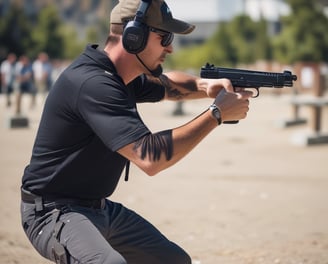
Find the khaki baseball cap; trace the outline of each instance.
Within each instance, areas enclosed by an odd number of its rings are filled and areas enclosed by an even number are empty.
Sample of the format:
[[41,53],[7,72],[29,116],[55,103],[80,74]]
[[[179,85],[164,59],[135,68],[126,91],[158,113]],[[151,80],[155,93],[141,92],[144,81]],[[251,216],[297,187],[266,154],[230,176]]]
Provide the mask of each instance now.
[[[166,3],[162,0],[152,0],[146,14],[144,23],[151,27],[178,34],[188,34],[194,30],[195,26],[183,21],[173,18],[172,13],[170,9]],[[141,0],[120,0],[118,4],[114,7],[111,13],[110,20],[110,24],[123,24],[135,17],[137,10],[140,4]],[[121,31],[117,33],[122,33]]]

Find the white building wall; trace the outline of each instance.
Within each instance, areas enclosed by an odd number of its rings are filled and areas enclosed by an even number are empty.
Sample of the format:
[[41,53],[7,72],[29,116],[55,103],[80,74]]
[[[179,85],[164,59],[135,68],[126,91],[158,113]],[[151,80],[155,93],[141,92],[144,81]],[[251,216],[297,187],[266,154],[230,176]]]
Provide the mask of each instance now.
[[174,16],[180,19],[193,22],[206,22],[229,21],[234,16],[243,13],[250,15],[255,20],[259,20],[261,13],[268,21],[277,21],[281,15],[287,15],[290,11],[289,6],[282,0],[166,0]]

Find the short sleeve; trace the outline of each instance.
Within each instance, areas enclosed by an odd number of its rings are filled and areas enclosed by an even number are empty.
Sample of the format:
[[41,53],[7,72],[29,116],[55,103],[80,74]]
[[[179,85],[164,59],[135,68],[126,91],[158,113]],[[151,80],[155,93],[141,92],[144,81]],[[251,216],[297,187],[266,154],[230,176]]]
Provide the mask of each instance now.
[[164,86],[159,83],[156,83],[152,82],[148,79],[147,79],[146,75],[141,75],[141,76],[131,83],[130,85],[135,92],[136,96],[136,99],[137,103],[150,102],[156,102],[160,101],[164,98],[165,94],[165,90]]
[[137,140],[150,132],[141,119],[136,108],[136,100],[135,96],[121,81],[110,78],[106,78],[102,75],[99,75],[87,80],[83,85],[79,95],[77,107],[83,118],[90,127],[99,137],[112,151],[116,151],[124,146]]

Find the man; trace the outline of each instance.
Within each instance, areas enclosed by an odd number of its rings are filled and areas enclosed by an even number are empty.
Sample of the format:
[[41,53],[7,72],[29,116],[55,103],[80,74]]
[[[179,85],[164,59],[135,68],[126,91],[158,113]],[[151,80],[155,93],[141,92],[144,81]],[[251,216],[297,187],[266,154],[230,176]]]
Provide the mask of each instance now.
[[14,53],[9,53],[6,60],[4,60],[1,64],[1,78],[2,90],[6,95],[6,106],[9,107],[11,106],[11,94],[13,93],[14,87],[13,89],[15,78],[15,65],[17,57]]
[[[20,115],[21,113],[22,100],[23,94],[28,93],[34,94],[34,90],[33,71],[30,61],[30,60],[26,55],[22,55],[19,59],[16,75],[17,75],[16,79],[18,82],[18,86],[16,100],[16,115]],[[33,107],[33,99],[32,97],[31,107]]]
[[43,95],[41,96],[45,97],[49,90],[52,83],[51,77],[52,71],[52,66],[49,60],[49,55],[45,52],[40,52],[37,57],[37,58],[32,64],[34,82],[35,82],[36,89],[32,94],[32,103],[34,107],[36,104],[36,99],[37,93]]
[[[169,7],[161,0],[146,1],[134,0],[121,0],[111,13],[111,30],[103,52],[95,46],[88,46],[82,55],[73,62],[60,76],[50,91],[45,104],[30,163],[25,170],[22,183],[22,224],[29,239],[42,256],[58,263],[157,264],[191,264],[191,259],[183,249],[169,240],[147,221],[122,205],[105,198],[113,193],[125,167],[125,177],[127,181],[129,162],[133,162],[148,175],[152,176],[176,163],[188,153],[207,135],[223,121],[238,120],[246,117],[251,94],[245,91],[235,93],[229,80],[225,79],[214,80],[202,79],[179,72],[174,72],[163,74],[161,66],[168,54],[172,53],[173,34],[187,34],[193,30],[194,26],[173,18]],[[155,133],[151,133],[140,118],[136,106],[139,102],[155,102],[165,99],[171,100],[204,98],[205,97],[215,98],[212,106],[190,122],[177,128]]]

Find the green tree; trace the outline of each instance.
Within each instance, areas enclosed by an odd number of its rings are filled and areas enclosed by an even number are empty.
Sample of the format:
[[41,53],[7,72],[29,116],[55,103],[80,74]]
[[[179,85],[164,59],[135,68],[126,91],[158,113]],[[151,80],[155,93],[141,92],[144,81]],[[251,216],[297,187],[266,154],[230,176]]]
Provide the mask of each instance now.
[[181,69],[188,69],[190,68],[199,70],[199,68],[208,62],[214,64],[224,66],[231,66],[235,64],[237,60],[236,52],[231,42],[231,36],[228,30],[228,24],[224,23],[219,23],[216,31],[211,38],[208,39],[205,43],[185,48],[176,53],[170,58],[168,63],[169,67]]
[[63,44],[64,42],[63,37],[60,30],[62,23],[58,15],[58,11],[54,5],[50,5],[50,6],[43,8],[40,13],[38,17],[37,22],[32,33],[32,36],[34,44],[33,48],[34,56],[39,52],[43,51],[47,52],[50,57],[57,58],[63,58],[64,48]]
[[83,50],[85,46],[85,41],[79,41],[78,35],[74,27],[67,25],[62,25],[59,29],[61,37],[62,37],[62,44],[60,57],[55,57],[58,58],[73,59],[79,55]]
[[229,33],[229,24],[225,23],[221,23],[218,28],[214,35],[210,38],[206,44],[209,50],[208,53],[208,60],[213,64],[224,66],[231,66],[237,64],[237,52],[235,48],[232,44],[232,40],[233,36]]
[[286,63],[293,63],[297,61],[307,61],[318,62],[323,61],[328,62],[328,36],[327,32],[328,24],[328,19],[324,14],[321,7],[318,2],[305,0],[288,0],[292,10],[291,15],[283,18],[282,23],[283,29],[281,33],[274,41],[274,55],[277,60]]
[[185,49],[178,52],[169,63],[170,67],[179,68],[198,68],[208,62],[216,65],[225,66],[235,66],[239,63],[252,63],[258,60],[272,60],[272,50],[271,41],[267,31],[267,23],[263,18],[258,22],[253,21],[249,16],[243,15],[235,17],[232,21],[218,24],[218,27],[215,33],[203,44]]
[[0,20],[0,49],[2,54],[5,54],[9,52],[13,52],[19,56],[26,52],[31,45],[32,47],[32,39],[30,35],[31,29],[32,31],[32,26],[29,19],[25,14],[23,9],[19,6],[13,4],[8,11]]
[[258,34],[257,30],[257,26],[256,22],[252,21],[250,17],[246,15],[241,15],[235,17],[230,23],[228,29],[229,34],[231,39],[231,43],[236,53],[237,61],[240,63],[250,63],[254,62],[256,58],[255,53],[256,55],[256,46],[257,34]]
[[9,10],[2,14],[0,21],[0,58],[3,59],[8,52],[13,52],[18,55],[25,54],[34,59],[40,51],[44,51],[48,53],[51,58],[63,58],[72,59],[82,52],[87,42],[97,43],[105,41],[108,33],[108,19],[99,19],[97,23],[88,29],[85,40],[78,35],[75,27],[68,24],[64,24],[59,15],[59,11],[55,5],[45,6],[37,13],[31,13],[28,17],[20,1],[11,4]]
[[97,43],[104,44],[107,38],[109,31],[109,25],[107,17],[106,19],[99,19],[95,24],[87,28],[86,33],[86,42],[89,43]]
[[202,63],[200,60],[202,58],[206,58],[207,56],[207,51],[203,47],[196,45],[198,46],[192,46],[184,48],[179,51],[168,57],[165,64],[166,67],[171,68],[183,70],[192,69],[196,69],[200,67]]
[[256,33],[256,37],[254,46],[255,52],[255,60],[260,60],[271,61],[273,57],[272,46],[272,40],[270,36],[268,34],[268,24],[266,20],[262,17],[261,18],[257,23],[256,26],[257,31]]

